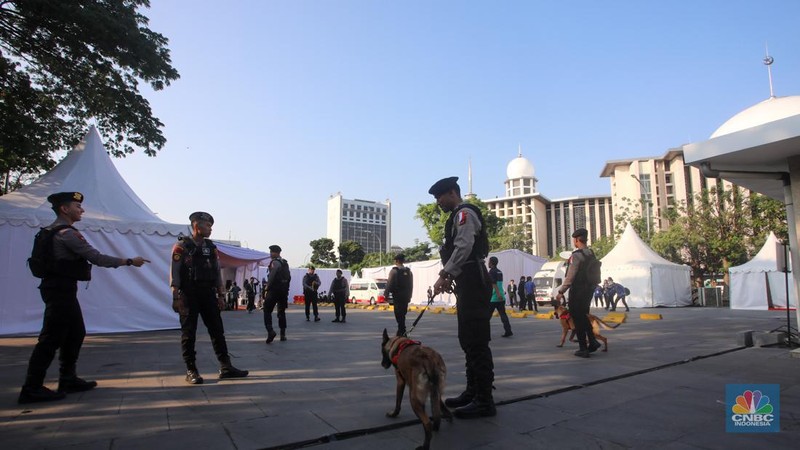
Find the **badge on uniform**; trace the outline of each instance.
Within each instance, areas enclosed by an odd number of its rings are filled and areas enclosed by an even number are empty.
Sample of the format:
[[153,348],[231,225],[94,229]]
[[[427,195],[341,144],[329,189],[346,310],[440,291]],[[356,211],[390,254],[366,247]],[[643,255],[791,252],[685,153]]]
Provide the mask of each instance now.
[[465,211],[461,210],[463,211],[459,211],[458,216],[458,221],[459,225],[461,225],[465,224],[467,219],[467,215]]
[[180,261],[181,257],[181,255],[177,253],[174,253],[173,256],[173,260],[176,261]]
[[205,256],[210,256],[211,252],[211,249],[208,247],[202,247],[202,255]]

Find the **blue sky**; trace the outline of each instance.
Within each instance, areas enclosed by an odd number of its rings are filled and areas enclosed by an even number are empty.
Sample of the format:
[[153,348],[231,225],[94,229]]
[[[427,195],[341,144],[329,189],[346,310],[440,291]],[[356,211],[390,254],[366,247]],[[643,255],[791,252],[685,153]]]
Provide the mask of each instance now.
[[426,189],[440,177],[458,175],[466,182],[468,160],[472,160],[474,193],[485,199],[503,195],[507,163],[517,155],[518,144],[535,166],[539,192],[549,198],[610,194],[609,180],[598,176],[606,161],[663,154],[670,148],[705,139],[732,115],[769,97],[767,71],[762,62],[767,44],[774,59],[773,74],[776,95],[800,95],[800,1],[597,2],[483,1],[244,1],[156,0],[144,14],[150,18],[150,28],[166,36],[180,79],[161,92],[144,90],[169,142],[155,159],[139,154],[114,161],[123,176],[144,201],[165,220],[184,224],[193,210],[207,210],[215,216],[214,238],[236,239],[250,247],[264,250],[272,243],[280,244],[291,264],[300,266],[310,253],[309,241],[325,236],[327,198],[338,191],[348,198],[391,200],[393,208],[393,244],[406,247],[428,239],[419,221],[413,218],[418,203],[431,202]]

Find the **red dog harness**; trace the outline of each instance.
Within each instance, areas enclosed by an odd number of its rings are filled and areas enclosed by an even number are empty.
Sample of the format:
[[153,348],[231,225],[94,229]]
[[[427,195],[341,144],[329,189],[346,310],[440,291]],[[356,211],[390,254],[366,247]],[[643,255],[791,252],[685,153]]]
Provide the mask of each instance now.
[[421,341],[407,340],[401,343],[398,347],[398,349],[394,356],[392,356],[391,361],[393,365],[397,366],[398,360],[400,355],[405,348],[414,345],[421,345]]

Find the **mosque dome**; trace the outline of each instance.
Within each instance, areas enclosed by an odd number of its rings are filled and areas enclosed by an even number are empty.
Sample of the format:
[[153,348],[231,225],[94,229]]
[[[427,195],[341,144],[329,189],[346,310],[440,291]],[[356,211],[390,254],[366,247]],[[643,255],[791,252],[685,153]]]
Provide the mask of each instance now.
[[520,154],[519,156],[510,161],[507,167],[507,177],[510,181],[512,179],[529,178],[534,178],[535,173],[533,164],[526,158],[525,158]]
[[[784,97],[772,97],[742,111],[728,120],[713,133],[709,138],[714,138],[761,125],[778,120],[800,114],[800,96],[786,96]],[[509,172],[511,169],[511,165],[509,165]]]

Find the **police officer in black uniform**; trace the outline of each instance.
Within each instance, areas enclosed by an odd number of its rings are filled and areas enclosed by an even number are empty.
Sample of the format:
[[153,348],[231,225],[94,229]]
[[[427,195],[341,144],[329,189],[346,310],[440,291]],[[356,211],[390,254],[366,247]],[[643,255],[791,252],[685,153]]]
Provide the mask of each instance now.
[[587,259],[595,257],[593,251],[587,246],[588,232],[585,228],[579,228],[572,234],[574,250],[569,259],[567,272],[563,283],[558,289],[556,300],[560,301],[564,300],[564,293],[569,290],[568,308],[573,319],[579,346],[579,350],[575,352],[576,356],[587,358],[601,346],[597,341],[593,332],[589,317],[591,302],[595,286],[588,282],[587,267]]
[[225,306],[225,294],[220,272],[218,250],[210,239],[214,218],[206,212],[195,212],[190,215],[192,230],[192,237],[181,237],[173,247],[170,283],[173,299],[172,308],[180,315],[182,356],[187,368],[186,382],[192,384],[202,384],[203,380],[197,368],[195,346],[198,316],[202,318],[210,336],[212,345],[220,365],[219,379],[238,378],[246,377],[250,373],[246,370],[239,370],[232,365],[228,351],[220,312]]
[[282,249],[277,245],[271,245],[269,248],[271,257],[271,261],[269,265],[269,272],[266,284],[263,288],[265,299],[264,310],[264,322],[268,335],[265,343],[270,344],[278,334],[273,330],[272,313],[277,305],[277,315],[281,341],[287,341],[286,330],[287,325],[285,312],[288,307],[289,281],[284,274],[288,272],[288,262],[280,257]]
[[458,336],[460,345],[465,354],[467,387],[458,397],[446,399],[445,403],[448,407],[455,408],[454,415],[460,418],[493,417],[496,413],[492,392],[494,377],[492,353],[489,347],[491,310],[491,283],[483,260],[488,255],[488,239],[483,218],[479,209],[462,201],[457,176],[438,180],[429,190],[442,210],[451,213],[445,225],[444,242],[440,252],[443,268],[434,286],[434,294],[449,290],[453,285],[457,300]]
[[[81,309],[77,297],[77,281],[89,281],[91,274],[91,263],[98,266],[116,268],[123,265],[140,267],[149,261],[139,256],[129,259],[104,255],[92,247],[72,225],[80,220],[84,211],[82,207],[83,195],[78,192],[63,192],[50,195],[47,199],[58,217],[46,229],[54,231],[51,250],[47,257],[53,259],[47,263],[48,269],[39,287],[41,296],[45,304],[43,324],[37,343],[31,355],[25,381],[18,399],[19,404],[63,399],[66,393],[86,391],[95,387],[97,382],[80,379],[76,373],[76,364],[86,332]],[[54,357],[56,350],[60,350],[60,371],[58,391],[54,392],[43,385],[46,372]]]
[[413,275],[410,268],[404,266],[405,258],[404,254],[400,253],[394,257],[395,266],[390,270],[384,295],[387,300],[391,294],[393,301],[393,308],[398,327],[396,336],[406,336],[406,326],[405,322],[406,316],[413,291]]
[[316,322],[320,321],[318,310],[318,293],[317,291],[321,283],[319,276],[315,272],[315,267],[309,265],[307,274],[304,275],[302,282],[304,294],[305,312],[307,321],[310,321],[311,306],[313,306],[314,321]]

